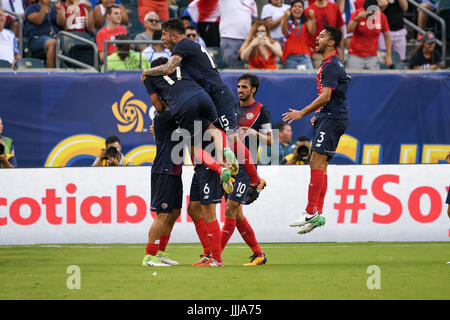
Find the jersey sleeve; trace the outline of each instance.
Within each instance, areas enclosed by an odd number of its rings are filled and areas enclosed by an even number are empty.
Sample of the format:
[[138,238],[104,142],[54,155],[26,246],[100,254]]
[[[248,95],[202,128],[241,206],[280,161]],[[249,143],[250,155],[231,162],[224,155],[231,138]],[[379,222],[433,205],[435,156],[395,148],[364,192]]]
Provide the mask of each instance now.
[[326,63],[324,67],[322,73],[322,80],[323,78],[322,87],[326,87],[330,88],[334,90],[336,89],[339,81],[339,72],[334,64],[330,63]]
[[183,59],[187,56],[188,56],[191,51],[192,53],[192,49],[190,45],[189,47],[189,41],[182,41],[175,45],[175,46],[172,51],[172,56],[176,55]]
[[267,133],[272,131],[271,118],[270,112],[269,112],[267,108],[263,106],[261,109],[260,113],[261,121],[260,129],[263,133]]
[[153,82],[153,81],[152,77],[148,77],[144,82],[145,87],[149,95],[155,94],[159,92],[158,91]]

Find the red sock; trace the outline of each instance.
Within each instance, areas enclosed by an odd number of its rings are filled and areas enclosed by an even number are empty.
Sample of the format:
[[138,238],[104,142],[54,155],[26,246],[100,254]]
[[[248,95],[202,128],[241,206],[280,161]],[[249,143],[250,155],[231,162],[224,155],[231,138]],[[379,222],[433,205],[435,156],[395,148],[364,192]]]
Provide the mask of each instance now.
[[217,220],[215,220],[211,222],[206,224],[208,240],[209,240],[210,248],[212,257],[217,261],[220,262],[222,261],[221,254],[221,239],[220,226]]
[[167,244],[168,244],[170,238],[170,234],[168,235],[163,235],[160,237],[159,250],[165,252]]
[[252,228],[246,219],[245,217],[242,221],[236,223],[236,226],[242,237],[248,246],[250,247],[254,254],[258,254],[257,255],[262,257],[263,253],[256,239],[254,232]]
[[324,180],[324,171],[319,169],[311,169],[311,173],[310,182],[308,190],[308,204],[306,208],[306,212],[309,214],[313,214],[318,211],[318,203]]
[[223,250],[227,244],[233,233],[236,226],[236,219],[226,217],[225,220],[224,224],[221,231],[221,248],[223,252]]
[[259,183],[260,182],[260,178],[257,172],[257,170],[255,166],[255,163],[250,152],[247,148],[241,141],[237,139],[237,141],[233,144],[234,148],[234,152],[236,156],[238,161],[243,167],[245,171],[248,175],[250,179],[250,183],[251,185],[255,185]]
[[146,255],[150,255],[155,256],[157,253],[159,249],[159,244],[153,243],[147,243],[146,250]]
[[196,151],[195,156],[196,160],[201,162],[204,165],[215,172],[219,173],[220,175],[222,167],[209,153],[202,149],[200,149]]
[[207,230],[205,222],[203,218],[200,219],[194,222],[195,228],[201,243],[204,250],[204,254],[209,255],[210,255],[210,249],[209,242],[207,234]]
[[322,187],[319,198],[318,203],[318,213],[322,215],[324,202],[325,195],[327,191],[327,175],[324,174],[323,186]]

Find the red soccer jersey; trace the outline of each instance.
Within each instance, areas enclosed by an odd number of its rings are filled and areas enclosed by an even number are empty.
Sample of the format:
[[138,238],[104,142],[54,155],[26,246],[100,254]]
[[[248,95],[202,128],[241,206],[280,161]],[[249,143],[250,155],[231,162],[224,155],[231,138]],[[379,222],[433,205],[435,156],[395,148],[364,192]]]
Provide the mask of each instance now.
[[68,31],[87,32],[86,27],[86,23],[85,6],[84,4],[74,5],[68,5],[65,3],[61,4],[65,11],[66,15],[66,23],[67,29]]
[[335,28],[341,29],[345,24],[342,18],[342,14],[338,6],[334,3],[328,2],[327,6],[322,8],[318,7],[315,3],[309,6],[305,11],[305,16],[309,17],[309,11],[312,10],[314,11],[316,22],[316,33],[312,36],[308,31],[308,45],[314,49],[316,45],[315,42],[316,38],[326,25],[329,25]]
[[[122,34],[127,35],[127,28],[122,25],[115,29],[109,29],[106,27],[102,28],[97,34],[96,39],[99,53],[100,52],[104,51],[104,41],[109,40],[114,40],[115,36]],[[108,47],[108,56],[117,51],[116,47],[113,44],[109,44]]]
[[[377,56],[378,46],[378,40],[380,33],[389,31],[389,25],[386,16],[379,9],[375,14],[375,15],[367,19],[363,18],[359,20],[356,28],[353,32],[353,34],[349,48],[349,54],[361,57]],[[353,21],[359,12],[363,11],[365,9],[357,9],[351,16],[350,21]]]

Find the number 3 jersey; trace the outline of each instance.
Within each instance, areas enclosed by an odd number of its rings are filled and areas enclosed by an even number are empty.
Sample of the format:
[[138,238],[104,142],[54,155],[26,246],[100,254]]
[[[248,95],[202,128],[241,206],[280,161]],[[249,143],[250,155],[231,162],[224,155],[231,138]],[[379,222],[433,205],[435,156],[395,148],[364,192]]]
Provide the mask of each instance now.
[[188,73],[196,82],[210,94],[217,92],[225,86],[215,65],[213,60],[208,51],[197,43],[187,38],[185,38],[175,45],[172,51],[172,56],[176,55],[181,58],[181,66],[183,71]]

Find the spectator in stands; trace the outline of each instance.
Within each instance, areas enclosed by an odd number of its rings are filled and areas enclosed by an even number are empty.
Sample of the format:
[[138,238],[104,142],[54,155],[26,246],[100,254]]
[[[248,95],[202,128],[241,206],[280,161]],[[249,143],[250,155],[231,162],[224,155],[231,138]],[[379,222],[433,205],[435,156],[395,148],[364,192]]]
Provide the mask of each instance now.
[[[142,54],[150,63],[154,60],[160,57],[163,57],[170,58],[171,54],[171,51],[166,48],[164,48],[163,44],[151,44],[150,46],[143,50]],[[155,30],[153,34],[153,40],[161,40],[162,32],[161,30]]]
[[286,11],[281,21],[282,32],[284,36],[283,41],[284,45],[283,50],[282,62],[285,69],[291,69],[304,68],[309,70],[314,68],[313,67],[310,57],[312,53],[308,45],[307,31],[308,33],[315,34],[316,23],[313,9],[309,11],[310,16],[306,17],[304,13],[304,5],[302,0],[293,0],[291,4],[290,10]]
[[377,0],[365,0],[363,8],[357,10],[353,13],[346,31],[354,33],[353,34],[349,48],[349,54],[347,62],[347,68],[352,69],[361,69],[378,70],[380,66],[378,59],[378,37],[383,34],[385,43],[386,51],[385,63],[388,67],[392,65],[391,44],[389,30],[389,25],[386,17],[378,6]]
[[[24,8],[22,1],[22,0],[4,0],[0,1],[0,7],[7,10],[11,11],[19,15],[24,21],[25,17],[25,13]],[[18,31],[18,27],[19,23],[17,17],[13,15],[7,14],[6,15],[6,22],[5,27],[13,31],[17,38],[18,35],[19,37]]]
[[287,164],[286,156],[293,153],[295,150],[296,144],[293,144],[292,141],[293,132],[291,126],[285,122],[281,122],[276,124],[274,128],[278,130],[278,137],[279,159],[279,164]]
[[87,0],[66,0],[62,5],[65,11],[66,17],[66,23],[65,30],[71,32],[82,32],[95,33],[95,25],[92,7],[92,4]]
[[[20,58],[19,50],[16,36],[14,34],[11,30],[4,28],[6,20],[6,16],[4,11],[0,8],[0,60],[8,61],[12,65],[14,65],[15,61]],[[0,133],[1,135],[1,130]]]
[[[420,6],[429,10],[433,12],[437,12],[439,7],[439,0],[422,0],[420,4]],[[418,13],[417,24],[418,22],[418,27],[424,30],[426,29],[428,21],[428,14],[423,11],[424,10],[417,9]],[[418,35],[418,40],[420,40],[421,36],[420,32]]]
[[51,2],[50,0],[39,0],[39,3],[30,4],[25,11],[26,18],[25,23],[25,27],[26,33],[30,36],[29,47],[33,53],[42,52],[46,54],[46,68],[55,68],[55,52],[56,42],[55,38],[60,29],[64,27],[66,21],[64,9],[61,5],[59,1],[55,2]]
[[[390,31],[391,45],[392,50],[395,50],[399,55],[401,60],[406,60],[406,39],[407,31],[405,28],[403,20],[403,13],[408,10],[408,0],[390,0],[388,1],[383,1],[383,3],[377,2],[380,8],[386,16],[388,21]],[[385,50],[385,44],[384,37],[380,34],[378,45],[379,49]]]
[[[311,50],[314,51],[316,46],[316,39],[319,34],[324,28],[327,25],[337,28],[342,30],[343,36],[345,33],[345,23],[342,18],[342,14],[338,6],[333,2],[326,0],[317,0],[312,4],[307,7],[304,14],[308,17],[310,16],[309,11],[312,10],[314,11],[314,15],[316,19],[316,33],[312,34],[308,32],[308,44]],[[322,56],[314,52],[311,56],[314,68],[318,68],[322,61]],[[344,40],[342,40],[340,44],[337,52],[341,61],[343,60],[344,56]]]
[[[117,35],[122,34],[127,35],[127,31],[126,27],[121,25],[121,11],[120,7],[116,5],[111,5],[106,10],[106,14],[108,21],[108,25],[101,29],[97,34],[96,40],[99,53],[100,61],[103,62],[104,60],[104,41],[109,40],[114,40]],[[108,56],[116,51],[116,47],[112,44],[109,44],[107,48],[108,50]]]
[[285,14],[290,8],[290,6],[286,4],[283,4],[281,0],[269,0],[269,3],[263,6],[261,15],[261,19],[266,22],[269,28],[271,37],[276,40],[282,44],[283,33],[282,32],[281,22]]
[[220,16],[220,22],[219,26],[220,36],[220,47],[222,55],[222,59],[231,66],[238,63],[240,59],[239,51],[244,42],[246,41],[249,35],[253,21],[257,19],[257,6],[254,0],[219,0]]
[[15,158],[15,152],[13,142],[14,141],[10,138],[2,135],[3,131],[3,124],[1,116],[0,118],[0,168],[10,168],[17,167],[17,162]]
[[99,156],[97,157],[92,165],[93,167],[106,166],[121,166],[132,165],[132,163],[122,154],[121,149],[122,148],[121,143],[118,137],[114,136],[109,136],[105,141],[105,148],[101,149]]
[[302,165],[309,164],[310,154],[310,145],[311,143],[309,138],[305,136],[302,136],[298,137],[295,145],[293,153],[286,156],[285,158],[287,162],[285,163],[288,165]]
[[[155,30],[161,30],[161,26],[160,19],[157,13],[155,12],[150,12],[145,15],[144,19],[144,23],[145,31],[136,35],[135,40],[152,40]],[[141,51],[151,45],[149,44],[137,44],[136,46],[135,44],[135,49],[139,49]]]
[[[145,56],[141,56],[141,54],[131,49],[131,44],[120,43],[115,44],[117,51],[107,57],[107,64],[108,70],[137,70],[148,69],[151,67],[149,62]],[[123,34],[120,34],[115,37],[115,40],[129,40],[129,37]],[[104,72],[104,64],[102,67],[102,72]]]
[[218,47],[220,43],[219,23],[220,19],[219,0],[194,0],[188,5],[187,9],[187,13],[195,26],[197,27],[198,32],[200,36],[208,47]]
[[269,28],[265,22],[257,21],[253,25],[247,40],[244,43],[240,49],[240,59],[248,61],[250,69],[277,69],[276,61],[277,57],[281,57],[283,53],[280,43],[271,38]]
[[169,12],[168,1],[166,0],[138,0],[138,17],[139,19],[143,24],[145,16],[148,12],[156,12],[160,18],[161,21],[165,21],[169,19]]
[[444,67],[444,63],[440,53],[436,48],[436,38],[432,32],[428,32],[421,37],[420,44],[419,48],[412,54],[410,61],[410,68],[417,70],[436,70]]
[[205,42],[199,35],[197,30],[194,26],[190,25],[191,26],[186,27],[186,37],[196,42],[202,46],[203,48],[207,49],[207,46]]
[[114,5],[118,7],[120,9],[121,13],[121,19],[120,24],[124,25],[128,25],[129,23],[129,19],[127,11],[125,7],[121,4],[119,4],[115,3],[115,0],[102,0],[94,9],[93,13],[95,25],[96,30],[99,30],[104,27],[108,25],[107,7],[108,8]]
[[[342,18],[345,24],[343,36],[344,42],[344,47],[348,48],[349,45],[351,40],[352,34],[353,33],[347,33],[347,27],[350,21],[351,14],[358,8],[356,8],[358,1],[359,0],[341,0],[336,2],[342,14]],[[361,3],[361,8],[363,5],[363,3]]]

